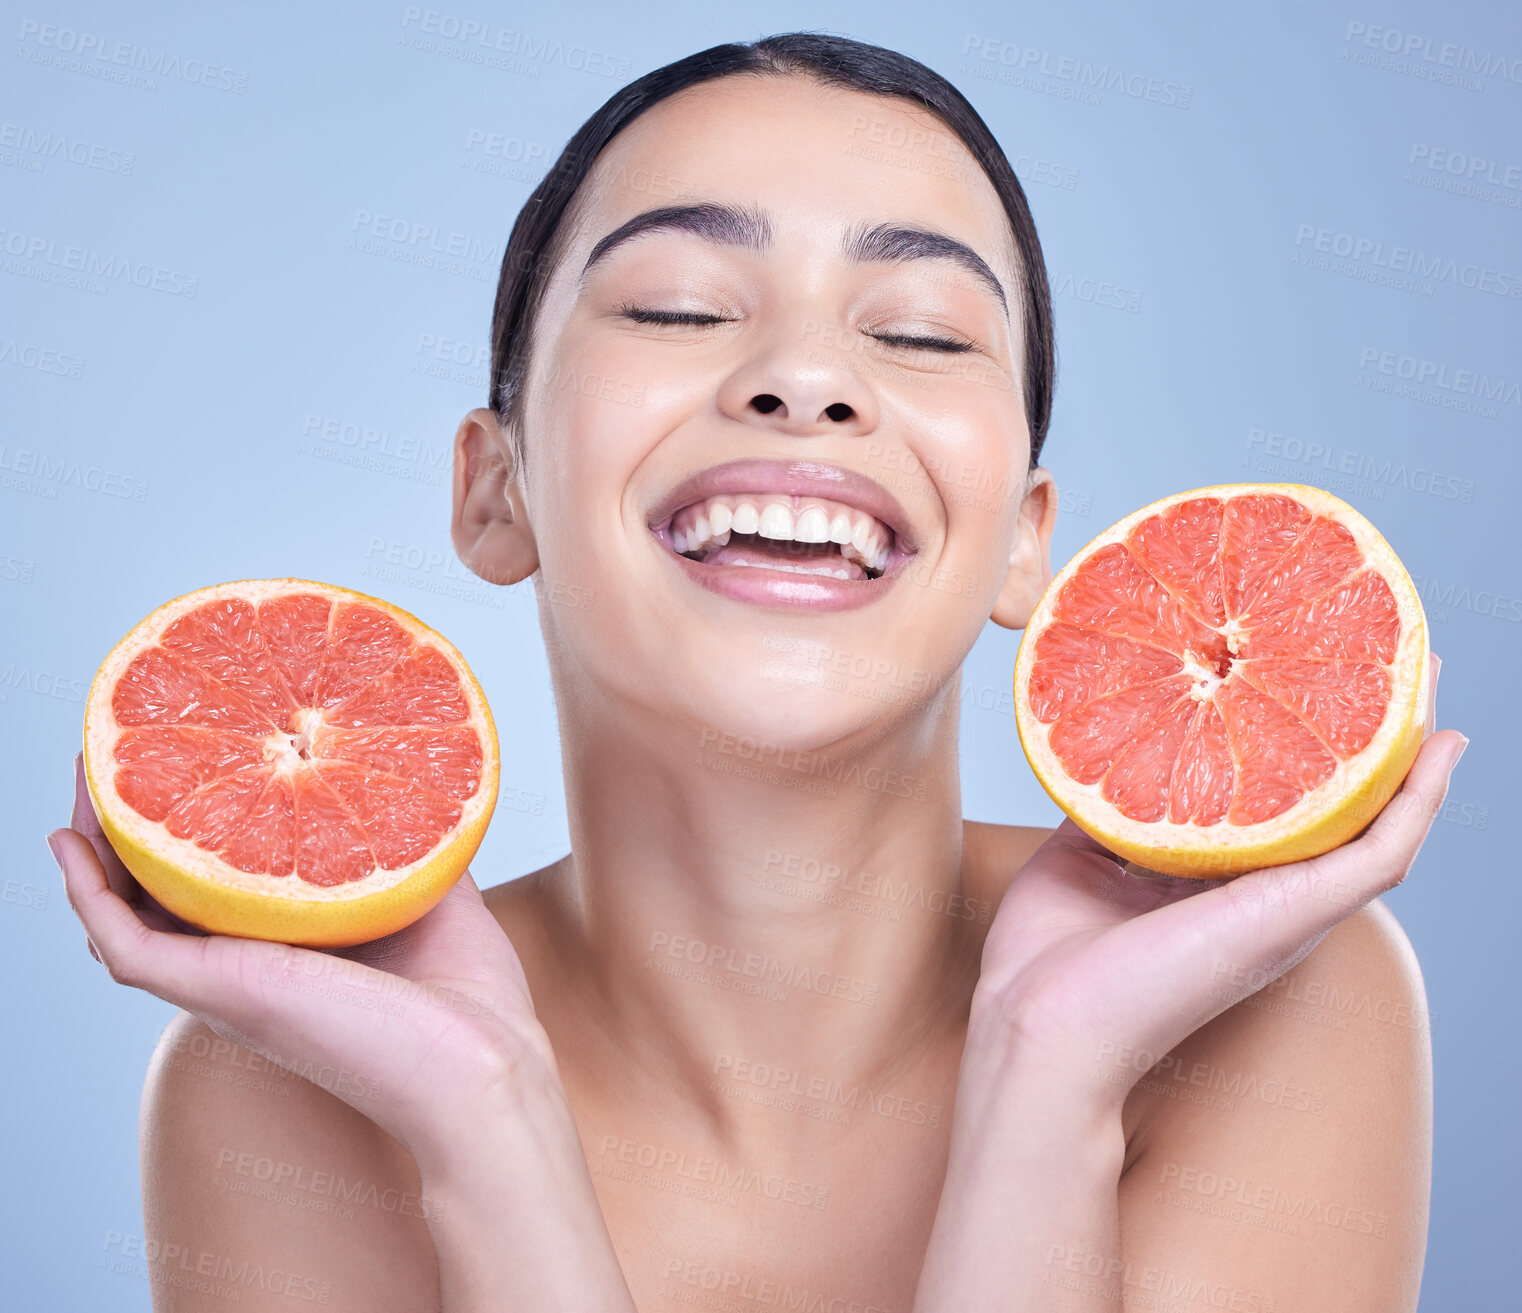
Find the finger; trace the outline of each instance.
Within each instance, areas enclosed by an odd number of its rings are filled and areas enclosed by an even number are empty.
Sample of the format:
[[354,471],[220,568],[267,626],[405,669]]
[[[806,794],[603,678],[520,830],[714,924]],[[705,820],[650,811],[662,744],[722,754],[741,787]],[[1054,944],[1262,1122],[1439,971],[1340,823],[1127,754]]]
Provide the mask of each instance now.
[[104,871],[110,888],[125,901],[132,902],[139,887],[110,844],[102,829],[89,792],[82,751],[74,757],[75,790],[70,826],[91,844]]
[[1050,854],[1058,852],[1072,853],[1082,857],[1101,860],[1120,868],[1124,861],[1112,849],[1080,827],[1071,817],[1066,817],[1037,851],[1044,851]]
[[71,829],[59,829],[48,837],[57,851],[69,900],[113,982],[147,991],[176,1006],[218,1023],[219,1033],[237,1034],[239,1042],[282,1066],[318,1060],[349,1071],[370,1073],[387,1048],[400,1043],[414,1051],[427,1051],[451,1017],[448,1006],[431,1006],[427,991],[357,963],[338,960],[286,944],[213,935],[198,938],[151,930],[112,889],[90,842]]
[[1335,925],[1405,879],[1445,797],[1452,768],[1467,741],[1456,731],[1445,729],[1424,744],[1402,786],[1361,837],[1314,859],[1252,872],[1206,894],[1189,908],[1168,908],[1162,914],[1195,912],[1209,919],[1208,932],[1199,948],[1196,969],[1206,966],[1204,958],[1224,959],[1274,978],[1302,959]]
[[136,909],[146,924],[157,930],[171,930],[198,936],[207,933],[172,913],[142,887],[123,862],[104,833],[89,790],[81,752],[75,756],[75,797],[70,826],[90,843],[100,862],[111,890],[130,906]]
[[1468,741],[1459,731],[1449,729],[1438,732],[1425,742],[1401,788],[1358,839],[1313,860],[1318,874],[1368,900],[1397,886],[1406,878],[1445,800],[1451,774]]
[[[155,933],[146,926],[135,911],[110,886],[105,869],[94,847],[85,836],[72,829],[54,830],[47,839],[59,862],[67,900],[84,927],[92,954],[119,983],[129,983],[118,972],[122,963],[129,963],[152,948],[147,939]],[[165,941],[180,937],[173,935],[159,935]]]
[[1423,740],[1429,737],[1437,730],[1437,691],[1442,659],[1429,649],[1428,658],[1430,665],[1430,679],[1424,721]]

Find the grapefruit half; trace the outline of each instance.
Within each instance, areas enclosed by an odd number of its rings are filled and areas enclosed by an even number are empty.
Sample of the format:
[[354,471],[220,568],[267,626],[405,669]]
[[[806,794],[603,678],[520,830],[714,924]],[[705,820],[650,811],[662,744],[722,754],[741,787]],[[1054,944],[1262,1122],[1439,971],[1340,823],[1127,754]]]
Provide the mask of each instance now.
[[1163,874],[1215,878],[1316,856],[1357,835],[1397,791],[1421,744],[1429,695],[1428,631],[1418,592],[1395,553],[1363,515],[1314,486],[1238,483],[1175,494],[1134,512],[1091,541],[1051,580],[1022,638],[1013,675],[1017,725],[1024,751],[1043,787],[1063,811],[1116,854]]
[[84,718],[84,761],[88,787],[103,830],[128,870],[166,909],[207,931],[316,947],[367,943],[409,925],[436,904],[465,870],[484,836],[497,795],[500,752],[484,693],[457,649],[414,616],[382,600],[336,586],[293,578],[223,583],[188,593],[157,608],[114,647],[92,681]]

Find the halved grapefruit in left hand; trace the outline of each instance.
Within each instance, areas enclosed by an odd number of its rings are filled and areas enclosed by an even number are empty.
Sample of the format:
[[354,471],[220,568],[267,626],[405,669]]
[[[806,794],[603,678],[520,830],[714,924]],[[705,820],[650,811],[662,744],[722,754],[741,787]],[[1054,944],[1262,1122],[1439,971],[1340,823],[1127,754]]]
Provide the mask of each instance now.
[[499,748],[486,697],[459,651],[426,624],[383,600],[336,586],[294,579],[233,581],[196,590],[160,606],[114,646],[94,677],[84,713],[84,762],[88,786],[103,831],[130,872],[168,911],[210,932],[317,947],[358,945],[392,933],[423,917],[462,875],[483,838],[498,795]]
[[1317,856],[1357,835],[1397,792],[1429,728],[1431,686],[1427,626],[1417,588],[1393,550],[1368,520],[1345,502],[1308,484],[1234,484],[1175,494],[1135,511],[1090,542],[1051,581],[1027,626],[1017,655],[1014,688],[1018,733],[1035,774],[1054,801],[1086,831],[1117,854],[1151,871],[1212,879]]

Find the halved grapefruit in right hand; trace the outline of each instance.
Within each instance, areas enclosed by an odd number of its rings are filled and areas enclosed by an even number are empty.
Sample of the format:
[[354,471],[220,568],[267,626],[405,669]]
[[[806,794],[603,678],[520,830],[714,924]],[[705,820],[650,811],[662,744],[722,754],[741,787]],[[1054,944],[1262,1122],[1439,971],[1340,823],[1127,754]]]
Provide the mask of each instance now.
[[128,870],[169,912],[206,931],[315,947],[349,946],[378,939],[410,925],[437,904],[464,872],[483,837],[498,796],[499,744],[484,693],[458,650],[417,618],[383,600],[337,586],[294,578],[215,584],[167,602],[134,627],[110,652],[95,676],[85,708],[84,766],[90,794],[104,833]]
[[1358,834],[1398,790],[1423,740],[1429,695],[1428,631],[1418,592],[1396,554],[1363,515],[1317,487],[1288,484],[1238,484],[1205,488],[1164,498],[1127,516],[1084,547],[1048,585],[1022,638],[1013,675],[1017,725],[1024,751],[1045,790],[1083,829],[1118,855],[1161,873],[1212,879],[1319,855]]

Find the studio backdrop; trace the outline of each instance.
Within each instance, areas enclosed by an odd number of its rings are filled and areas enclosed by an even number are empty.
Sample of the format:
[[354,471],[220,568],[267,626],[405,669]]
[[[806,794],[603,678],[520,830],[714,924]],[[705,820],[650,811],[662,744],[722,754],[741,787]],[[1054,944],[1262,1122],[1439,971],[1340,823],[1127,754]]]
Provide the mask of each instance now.
[[[1253,480],[1311,483],[1343,497],[1378,525],[1415,577],[1444,666],[1438,723],[1463,727],[1473,741],[1414,873],[1386,899],[1417,949],[1428,993],[1437,1085],[1433,1207],[1422,1309],[1511,1308],[1519,1218],[1515,937],[1522,899],[1513,837],[1522,610],[1517,501],[1522,482],[1522,10],[1499,3],[1221,6],[1207,3],[697,4],[474,5],[449,11],[399,4],[39,4],[4,5],[0,130],[0,811],[7,852],[0,909],[6,1041],[3,1262],[11,1308],[148,1310],[151,1300],[139,1197],[137,1108],[146,1062],[173,1008],[110,981],[88,953],[42,835],[67,821],[84,699],[97,664],[119,637],[163,600],[220,580],[296,575],[386,597],[449,636],[471,661],[495,709],[504,752],[496,817],[472,869],[483,888],[535,870],[568,849],[554,710],[531,583],[495,588],[460,564],[448,538],[451,440],[463,412],[487,402],[491,302],[510,224],[573,130],[622,83],[704,46],[802,27],[847,35],[912,54],[961,88],[998,136],[1027,191],[1049,264],[1061,368],[1044,460],[1061,488],[1054,562],[1145,501],[1193,486]],[[989,625],[966,663],[961,690],[964,812],[977,820],[1049,826],[1060,818],[1027,767],[1017,736],[1010,678],[1020,634]]]

